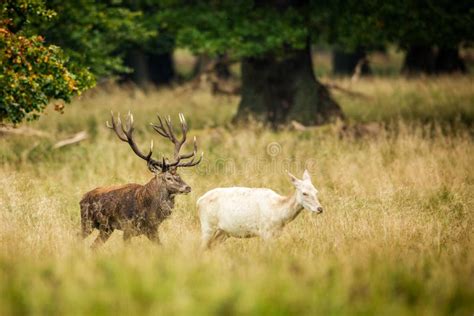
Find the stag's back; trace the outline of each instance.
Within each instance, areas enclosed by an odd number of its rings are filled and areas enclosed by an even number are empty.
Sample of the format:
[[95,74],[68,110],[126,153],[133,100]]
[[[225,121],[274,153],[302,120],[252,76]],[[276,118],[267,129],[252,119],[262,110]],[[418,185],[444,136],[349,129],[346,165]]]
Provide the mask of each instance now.
[[81,217],[97,217],[97,215],[105,216],[122,215],[126,215],[127,211],[133,213],[134,213],[136,206],[136,192],[143,186],[141,185],[132,183],[123,185],[103,187],[100,187],[86,193],[80,201],[81,213]]
[[111,202],[114,200],[127,195],[132,194],[143,186],[139,184],[131,183],[130,184],[118,185],[103,187],[99,187],[92,190],[86,193],[81,200],[81,204],[89,202],[96,202],[101,201],[105,203],[108,201]]

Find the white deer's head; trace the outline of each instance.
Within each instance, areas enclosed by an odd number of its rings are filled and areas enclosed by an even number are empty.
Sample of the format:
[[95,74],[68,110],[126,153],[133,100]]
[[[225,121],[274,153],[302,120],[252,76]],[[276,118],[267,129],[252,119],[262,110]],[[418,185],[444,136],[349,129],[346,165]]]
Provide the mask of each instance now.
[[298,179],[290,173],[288,172],[292,182],[296,189],[296,202],[301,205],[308,210],[314,212],[318,213],[322,213],[323,209],[318,199],[318,191],[311,182],[311,178],[308,171],[305,169],[302,180]]

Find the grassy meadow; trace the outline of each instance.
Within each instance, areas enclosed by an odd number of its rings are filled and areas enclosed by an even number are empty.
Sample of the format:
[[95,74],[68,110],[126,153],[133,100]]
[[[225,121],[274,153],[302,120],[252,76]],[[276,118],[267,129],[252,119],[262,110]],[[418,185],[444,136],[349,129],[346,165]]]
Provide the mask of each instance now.
[[[347,115],[347,126],[340,122],[301,131],[286,129],[271,131],[257,124],[233,127],[230,122],[238,103],[238,97],[212,96],[206,86],[196,90],[180,87],[145,92],[111,86],[98,88],[67,106],[63,115],[51,109],[38,121],[26,124],[28,128],[43,131],[43,135],[0,135],[0,315],[51,314],[89,315],[94,314],[230,315],[235,314],[279,315],[377,314],[390,315],[472,315],[474,311],[474,77],[459,77],[422,79],[372,78],[352,83],[344,78],[331,81],[358,94],[353,96],[336,89],[332,91]],[[98,186],[132,182],[144,183],[152,177],[145,164],[104,125],[111,111],[126,113],[129,109],[135,114],[135,140],[145,150],[153,137],[157,156],[171,153],[171,144],[152,131],[148,123],[155,120],[155,114],[170,115],[178,123],[178,112],[184,112],[190,126],[189,136],[196,135],[205,159],[198,168],[182,170],[181,175],[193,188],[191,195],[178,196],[173,215],[159,228],[163,247],[156,247],[144,237],[135,238],[129,246],[125,245],[118,230],[98,252],[92,252],[89,247],[97,232],[84,241],[80,239],[79,200],[84,193]],[[305,211],[285,228],[282,235],[269,245],[258,239],[230,239],[209,251],[200,250],[200,229],[195,203],[198,197],[211,188],[237,185],[271,188],[284,195],[293,191],[285,169],[300,177],[305,168],[309,168],[326,212],[315,216]],[[79,144],[53,149],[55,143],[85,129],[90,137]]]

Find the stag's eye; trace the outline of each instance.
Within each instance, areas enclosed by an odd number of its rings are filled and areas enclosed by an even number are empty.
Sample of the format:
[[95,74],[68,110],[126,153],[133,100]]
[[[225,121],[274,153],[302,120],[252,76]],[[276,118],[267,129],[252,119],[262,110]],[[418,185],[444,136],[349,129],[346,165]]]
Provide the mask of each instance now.
[[304,196],[308,196],[308,193],[304,192],[303,195]]

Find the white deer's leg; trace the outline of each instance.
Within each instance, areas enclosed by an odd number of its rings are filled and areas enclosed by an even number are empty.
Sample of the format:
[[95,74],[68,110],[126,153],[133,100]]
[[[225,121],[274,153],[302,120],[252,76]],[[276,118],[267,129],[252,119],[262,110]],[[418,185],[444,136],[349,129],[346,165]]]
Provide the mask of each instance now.
[[207,233],[203,233],[201,239],[201,245],[202,249],[209,249],[211,245],[211,244],[214,234],[213,232],[205,232]]
[[228,237],[227,233],[224,231],[219,229],[214,235],[211,241],[211,244],[220,243],[224,242]]
[[263,239],[263,245],[262,243],[263,248],[267,251],[273,251],[276,244],[277,238],[277,234],[273,232],[269,232],[262,235],[261,234],[262,241]]
[[260,236],[265,243],[269,243],[275,240],[276,236],[276,235],[275,231],[271,230],[265,230],[267,231],[263,231]]
[[204,249],[209,249],[211,245],[212,240],[216,232],[216,229],[213,228],[206,224],[208,223],[202,223],[201,221],[201,247]]

